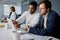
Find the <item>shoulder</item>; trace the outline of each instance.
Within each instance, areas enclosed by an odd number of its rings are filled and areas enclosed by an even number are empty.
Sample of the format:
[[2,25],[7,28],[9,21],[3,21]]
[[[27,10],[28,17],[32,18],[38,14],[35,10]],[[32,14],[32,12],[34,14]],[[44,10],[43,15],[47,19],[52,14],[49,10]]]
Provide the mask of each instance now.
[[24,11],[26,12],[22,12],[26,14],[30,12],[28,11]]
[[58,13],[52,10],[51,10],[48,15],[50,17],[54,18],[55,17],[59,17]]
[[30,12],[28,11],[26,11],[22,13],[22,15],[26,15]]
[[50,11],[48,15],[48,20],[52,20],[50,21],[54,20],[52,21],[60,20],[60,16],[58,15],[59,14],[54,11]]
[[11,15],[17,15],[14,11]]
[[36,16],[40,16],[40,13],[39,12],[35,12]]

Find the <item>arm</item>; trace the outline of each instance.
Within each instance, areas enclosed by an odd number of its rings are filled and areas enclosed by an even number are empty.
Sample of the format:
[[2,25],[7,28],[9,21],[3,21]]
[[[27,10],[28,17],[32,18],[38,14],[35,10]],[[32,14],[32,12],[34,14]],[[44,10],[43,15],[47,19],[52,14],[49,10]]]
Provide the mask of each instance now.
[[41,28],[40,25],[40,20],[37,25],[34,27],[30,27],[28,31],[30,32],[28,33],[32,33],[38,35],[39,35],[39,32]]
[[18,19],[14,20],[12,20],[13,23],[16,28],[19,28],[21,23],[23,23],[25,19],[26,13],[25,11]]
[[30,26],[29,33],[33,33],[34,34],[39,35],[39,30],[40,30],[38,26],[37,28],[33,27],[35,28],[31,27]]
[[23,23],[26,18],[26,12],[25,12],[17,19],[15,20],[19,23]]

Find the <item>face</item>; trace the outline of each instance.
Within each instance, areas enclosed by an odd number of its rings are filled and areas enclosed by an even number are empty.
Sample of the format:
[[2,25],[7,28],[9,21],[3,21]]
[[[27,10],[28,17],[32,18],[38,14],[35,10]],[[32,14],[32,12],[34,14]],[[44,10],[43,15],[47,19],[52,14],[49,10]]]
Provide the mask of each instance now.
[[39,5],[39,10],[41,14],[41,15],[45,15],[47,13],[48,9],[46,8],[44,3],[43,3]]
[[35,11],[35,7],[33,5],[29,5],[29,10],[30,14],[33,14]]
[[11,13],[13,9],[14,8],[10,8]]

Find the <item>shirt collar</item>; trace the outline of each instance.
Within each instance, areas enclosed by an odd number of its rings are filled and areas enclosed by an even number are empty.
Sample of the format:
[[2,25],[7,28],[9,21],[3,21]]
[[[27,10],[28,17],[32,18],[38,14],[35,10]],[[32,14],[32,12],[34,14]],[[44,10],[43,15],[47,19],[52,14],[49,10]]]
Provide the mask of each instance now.
[[32,14],[28,13],[31,15],[33,15],[37,14],[37,11],[36,11]]
[[43,18],[47,18],[49,12],[44,15],[43,14]]

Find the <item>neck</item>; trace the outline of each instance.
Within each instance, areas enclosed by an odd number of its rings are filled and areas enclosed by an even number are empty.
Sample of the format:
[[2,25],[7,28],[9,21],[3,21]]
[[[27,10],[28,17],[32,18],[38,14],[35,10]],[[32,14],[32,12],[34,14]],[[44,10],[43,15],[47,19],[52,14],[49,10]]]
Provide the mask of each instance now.
[[36,12],[32,12],[34,13],[29,13],[32,15]]

